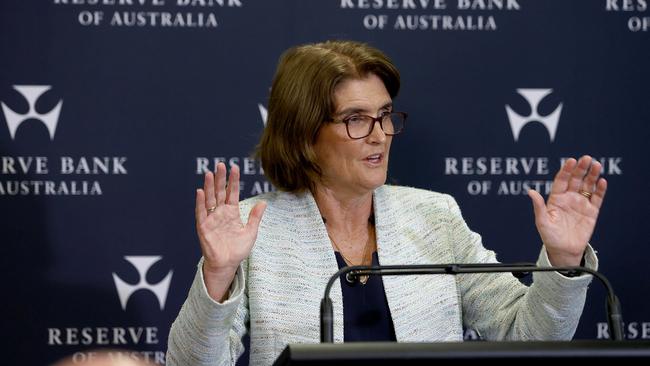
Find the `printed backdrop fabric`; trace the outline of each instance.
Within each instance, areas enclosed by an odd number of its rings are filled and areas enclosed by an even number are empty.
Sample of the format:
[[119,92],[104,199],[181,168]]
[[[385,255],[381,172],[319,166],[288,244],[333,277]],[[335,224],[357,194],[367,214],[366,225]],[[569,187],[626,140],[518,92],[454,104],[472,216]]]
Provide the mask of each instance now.
[[[194,189],[201,185],[203,172],[217,161],[235,162],[242,167],[242,196],[246,197],[271,190],[258,161],[250,157],[265,122],[267,97],[279,55],[292,45],[329,39],[351,39],[367,42],[387,52],[402,72],[403,88],[395,101],[396,109],[410,113],[405,133],[394,139],[388,182],[450,193],[457,199],[468,223],[503,262],[534,261],[541,244],[535,229],[527,188],[548,194],[553,176],[564,158],[590,154],[601,161],[610,187],[592,243],[599,253],[602,273],[609,277],[622,302],[627,339],[650,339],[649,282],[648,150],[650,113],[650,13],[646,0],[321,0],[317,1],[203,0],[7,0],[0,3],[0,236],[3,247],[6,364],[47,364],[72,353],[78,362],[93,356],[90,350],[104,347],[132,349],[133,356],[163,362],[169,328],[187,294],[200,253],[193,222]],[[599,339],[607,337],[603,286],[593,282],[576,338]]]

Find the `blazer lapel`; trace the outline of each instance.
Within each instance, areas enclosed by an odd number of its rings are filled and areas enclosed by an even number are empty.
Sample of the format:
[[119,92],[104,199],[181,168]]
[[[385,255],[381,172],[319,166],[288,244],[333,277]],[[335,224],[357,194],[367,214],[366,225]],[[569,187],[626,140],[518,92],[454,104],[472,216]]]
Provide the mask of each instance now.
[[[398,342],[411,342],[457,340],[460,319],[455,281],[451,275],[406,275],[404,276],[384,276],[383,280],[387,299]],[[374,202],[378,255],[381,265],[429,264],[436,263],[448,263],[451,258],[432,258],[430,247],[445,245],[436,233],[426,232],[431,230],[413,210],[419,202],[409,202],[406,198],[394,196],[390,186],[382,186],[375,191]]]
[[[298,196],[298,206],[292,212],[296,213],[294,224],[299,225],[303,224],[310,228],[308,236],[296,239],[305,246],[301,253],[306,259],[306,263],[311,267],[306,269],[306,275],[311,283],[315,284],[317,308],[313,315],[318,320],[320,316],[320,302],[323,297],[326,285],[332,275],[338,271],[338,264],[325,226],[315,201],[311,193],[307,192]],[[333,304],[334,326],[334,341],[341,344],[344,340],[344,319],[342,294],[340,280],[336,279],[329,294]]]

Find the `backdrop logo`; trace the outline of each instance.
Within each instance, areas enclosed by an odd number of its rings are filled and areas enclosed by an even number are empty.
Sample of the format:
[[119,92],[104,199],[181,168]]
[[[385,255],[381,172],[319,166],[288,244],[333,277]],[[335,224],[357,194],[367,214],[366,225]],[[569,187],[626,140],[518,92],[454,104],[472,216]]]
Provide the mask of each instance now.
[[[112,325],[99,326],[64,326],[47,328],[47,345],[54,347],[68,347],[73,345],[75,349],[102,348],[108,346],[121,349],[131,349],[131,351],[109,351],[108,356],[112,363],[131,362],[141,360],[148,363],[165,365],[165,350],[157,348],[160,343],[158,327],[144,324],[123,324],[119,326]],[[113,276],[123,310],[127,309],[126,305],[131,295],[135,292],[142,289],[153,292],[158,299],[161,310],[163,310],[168,292],[173,271],[169,272],[161,282],[152,284],[146,282],[146,276],[152,266],[162,258],[161,256],[125,256],[124,258],[135,267],[140,278],[135,286],[125,282],[113,272]],[[72,364],[82,364],[93,363],[98,360],[99,354],[95,351],[80,351],[74,353],[71,357]]]
[[258,104],[258,107],[262,121],[263,125],[266,126],[267,122],[268,115],[268,111],[266,107],[262,104]]
[[153,264],[159,261],[163,257],[159,256],[125,256],[124,258],[134,266],[138,272],[139,276],[139,282],[135,285],[128,284],[124,281],[114,272],[113,276],[123,310],[126,310],[127,303],[131,295],[138,290],[143,289],[153,292],[157,298],[159,302],[161,310],[163,311],[173,271],[170,271],[163,280],[156,284],[151,284],[146,282],[146,275]]
[[[558,170],[569,157],[561,156],[536,156],[532,155],[518,156],[509,155],[501,156],[468,156],[464,154],[460,156],[451,156],[445,157],[442,165],[445,176],[462,178],[457,182],[466,183],[466,192],[472,196],[485,196],[489,195],[506,196],[526,196],[530,188],[544,195],[550,194],[552,186],[552,173]],[[505,106],[515,143],[518,139],[521,131],[529,122],[539,122],[546,128],[552,143],[555,137],[563,104],[559,103],[553,112],[545,116],[541,116],[538,110],[540,102],[547,96],[552,93],[554,89],[542,89],[522,88],[516,90],[528,103],[531,109],[530,116],[521,116],[508,105]],[[602,175],[623,175],[622,166],[623,158],[616,156],[594,156],[603,166]],[[489,121],[495,120],[498,116],[489,116]]]
[[[213,29],[217,28],[221,23],[217,16],[222,9],[236,9],[244,7],[242,0],[126,0],[50,0],[55,5],[68,8],[76,14],[65,18],[70,19],[76,19],[81,26],[88,27],[126,27],[134,29],[142,29],[146,27],[155,28]],[[230,24],[236,24],[232,20]],[[224,14],[230,13],[226,10]]]
[[[105,156],[83,155],[65,153],[61,155],[0,155],[0,196],[37,196],[41,195],[74,196],[103,195],[102,180],[98,176],[119,175],[127,175],[127,156]],[[45,93],[51,89],[51,85],[12,85],[14,89],[26,100],[28,107],[27,113],[23,114],[18,113],[4,103],[0,102],[1,109],[7,124],[11,140],[15,140],[17,130],[24,121],[31,120],[37,120],[46,126],[51,140],[53,140],[59,120],[63,99],[59,100],[51,110],[40,114],[36,109],[36,105]],[[22,139],[15,144],[25,143],[29,145],[29,139]]]
[[41,121],[47,127],[51,139],[53,140],[63,100],[60,100],[56,106],[49,112],[42,114],[38,113],[35,109],[35,105],[38,99],[47,91],[52,88],[51,86],[41,85],[13,85],[14,89],[18,91],[27,101],[29,106],[29,111],[25,114],[21,114],[17,113],[3,103],[0,103],[7,123],[12,140],[14,139],[18,127],[25,121],[33,118]]
[[497,31],[498,14],[520,11],[522,7],[517,0],[501,0],[497,1],[475,0],[456,0],[450,1],[432,0],[371,0],[341,0],[338,7],[343,10],[358,13],[361,17],[360,22],[365,30],[376,31],[415,32],[448,31]]
[[520,133],[524,126],[532,122],[539,122],[543,124],[547,130],[549,134],[551,142],[554,140],[563,104],[561,102],[558,106],[552,113],[546,116],[541,116],[538,111],[539,104],[543,98],[552,93],[552,89],[517,89],[517,92],[526,99],[531,109],[531,114],[527,116],[521,116],[508,105],[505,106],[513,136],[515,141],[517,141]]

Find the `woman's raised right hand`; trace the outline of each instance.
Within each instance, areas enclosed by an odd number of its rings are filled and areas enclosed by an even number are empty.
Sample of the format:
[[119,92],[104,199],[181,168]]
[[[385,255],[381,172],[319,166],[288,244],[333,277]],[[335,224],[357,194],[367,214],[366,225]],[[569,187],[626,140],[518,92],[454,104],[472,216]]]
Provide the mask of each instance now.
[[197,189],[195,213],[196,219],[196,226],[204,261],[202,270],[204,279],[209,294],[215,301],[222,301],[226,299],[231,284],[240,263],[249,256],[257,236],[259,225],[267,203],[262,201],[256,204],[251,210],[247,224],[243,223],[240,216],[239,201],[239,185],[240,171],[237,165],[232,165],[230,175],[226,186],[226,167],[224,163],[218,163],[214,175],[211,171],[205,174],[203,189]]

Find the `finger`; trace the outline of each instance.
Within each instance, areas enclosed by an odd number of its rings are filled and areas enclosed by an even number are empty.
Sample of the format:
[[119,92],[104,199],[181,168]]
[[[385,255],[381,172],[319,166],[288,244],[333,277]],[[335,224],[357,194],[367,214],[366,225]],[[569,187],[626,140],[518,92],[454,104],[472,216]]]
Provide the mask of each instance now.
[[236,205],[239,201],[239,189],[240,170],[238,165],[234,164],[231,166],[231,170],[228,182],[226,196],[226,204],[231,204]]
[[226,196],[225,190],[226,180],[226,168],[225,164],[221,162],[217,164],[215,180],[215,196],[217,205],[221,205],[224,204]]
[[196,197],[195,216],[197,223],[201,223],[207,216],[207,212],[205,204],[205,194],[203,190],[201,189],[197,189],[196,192]]
[[210,208],[216,206],[216,201],[214,187],[214,175],[212,172],[208,172],[205,174],[203,191],[204,195],[204,202],[205,208]]
[[530,189],[528,191],[528,195],[531,199],[534,211],[535,216],[535,220],[538,225],[544,223],[548,220],[546,207],[544,199],[537,191]]
[[551,193],[562,193],[566,191],[568,186],[569,180],[571,177],[571,173],[577,164],[577,161],[573,158],[569,158],[564,164],[558,172],[555,177],[553,182],[552,187]]
[[594,193],[596,183],[600,175],[602,167],[601,163],[596,160],[594,160],[584,180],[580,189],[590,193]]
[[569,181],[568,191],[578,192],[578,191],[582,185],[583,181],[588,170],[591,164],[592,158],[588,156],[584,156],[579,159],[578,163],[571,173],[571,177]]
[[254,206],[251,210],[246,227],[248,229],[252,229],[257,231],[262,218],[262,216],[267,206],[266,201],[261,201]]
[[597,182],[596,186],[596,190],[592,196],[590,200],[592,204],[594,204],[599,210],[602,205],[605,195],[607,188],[607,182],[604,178],[600,178]]

